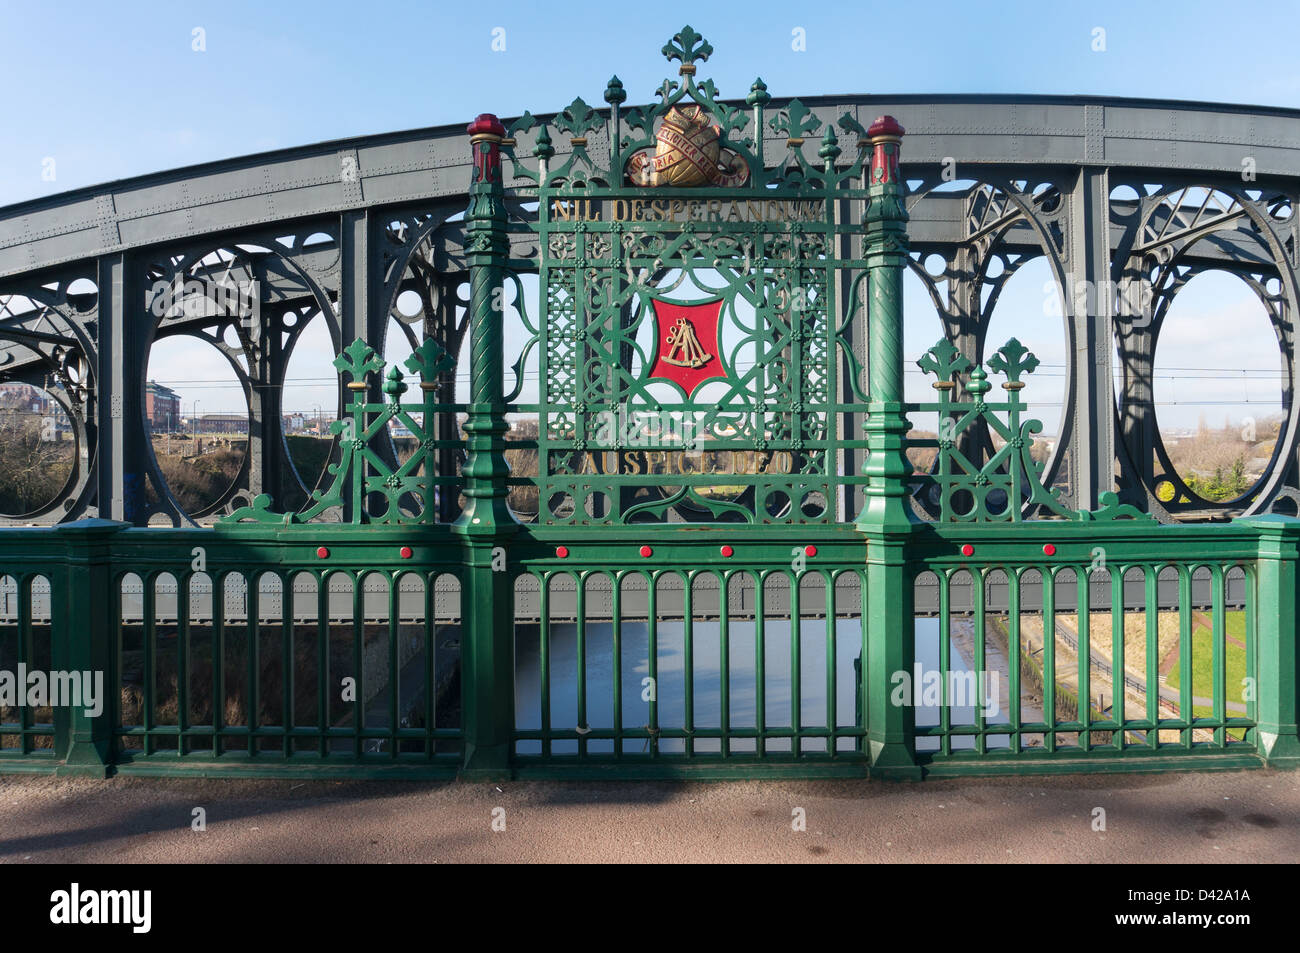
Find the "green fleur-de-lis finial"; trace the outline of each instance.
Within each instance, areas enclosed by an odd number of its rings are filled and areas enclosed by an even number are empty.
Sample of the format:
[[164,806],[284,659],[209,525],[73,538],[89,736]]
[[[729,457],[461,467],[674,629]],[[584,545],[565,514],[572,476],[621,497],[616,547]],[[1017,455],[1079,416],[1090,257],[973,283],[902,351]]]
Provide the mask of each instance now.
[[604,127],[604,119],[589,106],[582,98],[578,97],[555,118],[554,125],[559,129],[569,133],[572,145],[586,145],[586,134]]
[[384,364],[376,355],[374,349],[358,337],[334,359],[333,366],[341,372],[350,374],[354,383],[361,383],[367,373],[382,370]]
[[690,26],[686,24],[662,49],[662,53],[669,61],[678,60],[682,63],[678,71],[683,75],[691,75],[696,71],[695,61],[705,62],[713,52],[712,46]]
[[536,118],[529,111],[525,111],[525,113],[511,124],[508,130],[506,142],[510,144],[514,144],[518,134],[526,132],[533,128],[537,123]]
[[821,126],[821,122],[799,99],[792,99],[785,108],[779,111],[769,122],[770,127],[777,133],[784,133],[787,137],[787,144],[792,148],[797,148],[803,145],[805,137],[814,135]]
[[932,347],[915,363],[923,372],[935,375],[937,379],[933,386],[937,389],[952,389],[954,376],[964,372],[972,367],[971,361],[944,337]]
[[1039,366],[1039,360],[1013,336],[992,358],[986,361],[989,368],[1006,376],[1007,380],[1003,385],[1005,390],[1018,390],[1024,387],[1021,375],[1031,373]]
[[759,76],[752,85],[750,92],[746,98],[746,103],[750,106],[762,106],[767,104],[771,99],[768,89],[763,80]]
[[654,91],[663,101],[667,102],[673,95],[679,87],[679,83],[671,79],[665,79],[658,88]]
[[846,111],[837,121],[837,125],[846,133],[856,133],[858,137],[858,145],[860,149],[869,145],[869,134],[859,121]]
[[426,382],[432,381],[439,375],[455,367],[455,359],[433,338],[426,338],[404,362],[407,368]]

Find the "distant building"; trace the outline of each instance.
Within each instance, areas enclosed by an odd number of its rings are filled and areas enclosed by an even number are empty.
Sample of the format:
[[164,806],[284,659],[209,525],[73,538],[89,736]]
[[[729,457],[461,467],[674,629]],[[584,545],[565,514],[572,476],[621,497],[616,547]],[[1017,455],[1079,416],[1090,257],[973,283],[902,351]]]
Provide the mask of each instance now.
[[193,430],[197,433],[218,434],[229,434],[233,433],[248,434],[248,415],[244,413],[208,413],[199,415],[195,420],[196,426]]
[[169,388],[154,381],[149,381],[146,388],[146,416],[151,432],[171,432],[179,426],[180,418],[180,399],[178,394]]
[[293,433],[303,430],[305,423],[305,415],[301,413],[292,413],[283,415],[283,428],[286,433]]
[[24,383],[7,383],[0,385],[0,401],[6,408],[22,413],[45,413],[50,402],[39,389]]
[[0,410],[9,414],[16,414],[29,420],[39,421],[41,440],[48,442],[61,440],[72,431],[71,422],[63,407],[43,389],[24,383],[0,383]]

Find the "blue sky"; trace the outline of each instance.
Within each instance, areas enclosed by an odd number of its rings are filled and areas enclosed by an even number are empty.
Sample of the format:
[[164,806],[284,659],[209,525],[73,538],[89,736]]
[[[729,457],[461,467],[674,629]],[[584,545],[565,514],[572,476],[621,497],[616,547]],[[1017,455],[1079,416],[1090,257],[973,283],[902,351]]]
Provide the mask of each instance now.
[[[557,110],[578,94],[596,103],[611,72],[621,76],[632,103],[645,102],[668,71],[658,49],[688,19],[716,48],[707,68],[724,95],[742,97],[759,74],[774,94],[972,92],[1115,95],[1300,107],[1300,76],[1271,38],[1294,36],[1300,26],[1300,5],[1202,2],[976,3],[663,4],[625,3],[148,3],[6,2],[0,3],[5,68],[0,100],[7,140],[0,154],[0,205],[129,176],[258,151],[357,135],[467,121],[485,110],[504,116]],[[506,51],[492,52],[492,29],[505,28]],[[1106,52],[1092,52],[1092,30],[1106,30]],[[807,51],[791,50],[794,28],[805,30]],[[42,180],[43,159],[56,159],[56,181]],[[192,50],[195,28],[204,30],[205,52]]]
[[[646,102],[662,78],[672,72],[657,51],[687,19],[716,49],[705,70],[725,96],[742,97],[757,74],[777,96],[841,93],[974,93],[1095,94],[1300,107],[1300,75],[1282,49],[1300,25],[1300,5],[1205,2],[957,3],[802,3],[798,4],[487,3],[0,3],[0,29],[5,52],[0,111],[7,135],[0,153],[0,205],[143,173],[323,140],[468,120],[486,110],[504,116],[557,110],[578,94],[596,104],[611,72],[621,76],[632,103]],[[1256,368],[1276,374],[1277,360],[1258,304],[1227,284],[1186,304],[1187,344],[1171,344],[1157,359],[1169,368]],[[1004,299],[997,334],[1018,334],[1049,363],[1065,361],[1059,320],[1043,320],[1042,278],[1028,273]],[[1260,385],[1196,383],[1194,374],[1170,372],[1164,424],[1186,426],[1208,407],[1212,424],[1254,410],[1222,404]],[[288,402],[308,409],[329,397],[310,381],[330,372],[319,342],[304,350]],[[910,345],[932,342],[938,330],[924,298],[908,295]],[[236,409],[237,390],[190,385],[185,400],[201,399],[203,409]],[[191,363],[198,380],[230,374],[213,358]],[[492,51],[493,30],[504,28],[505,51]],[[805,32],[806,51],[791,48],[795,29]],[[1105,30],[1105,52],[1093,51],[1096,28]],[[1037,396],[1052,396],[1046,368]],[[1225,342],[1224,327],[1249,329]]]

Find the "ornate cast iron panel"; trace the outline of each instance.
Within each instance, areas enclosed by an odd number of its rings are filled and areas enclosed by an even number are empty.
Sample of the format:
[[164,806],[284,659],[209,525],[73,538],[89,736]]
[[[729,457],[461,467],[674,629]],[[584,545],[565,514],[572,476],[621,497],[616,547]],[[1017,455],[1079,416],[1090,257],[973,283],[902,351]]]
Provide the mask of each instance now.
[[[841,168],[836,133],[796,100],[769,115],[763,81],[754,82],[744,109],[720,101],[712,80],[697,82],[696,69],[713,51],[689,26],[663,48],[667,59],[680,61],[680,80],[665,80],[658,103],[647,109],[622,109],[623,89],[615,77],[604,94],[611,106],[613,137],[608,153],[592,151],[588,136],[605,125],[580,98],[535,134],[536,172],[516,164],[516,172],[536,182],[540,286],[539,490],[542,519],[549,522],[626,523],[688,520],[795,523],[836,521],[840,486],[857,478],[838,472],[838,451],[844,439],[840,394],[840,348],[850,354],[848,321],[834,279],[839,272],[863,267],[842,251],[843,209],[865,198],[862,152]],[[572,145],[567,161],[552,167],[552,128]],[[762,140],[765,128],[786,137],[783,147],[770,156]],[[865,140],[865,130],[846,113],[839,129]],[[517,136],[535,125],[528,115],[510,131]]]

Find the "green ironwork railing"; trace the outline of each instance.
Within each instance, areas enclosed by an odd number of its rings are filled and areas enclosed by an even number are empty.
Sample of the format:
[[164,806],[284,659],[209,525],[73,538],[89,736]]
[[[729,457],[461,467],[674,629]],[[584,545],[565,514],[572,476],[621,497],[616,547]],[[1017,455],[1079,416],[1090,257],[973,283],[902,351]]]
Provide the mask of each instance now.
[[[105,684],[96,714],[79,705],[32,707],[24,704],[0,706],[0,762],[14,768],[47,765],[62,770],[223,773],[267,768],[371,774],[410,773],[449,777],[458,771],[464,747],[460,708],[461,564],[445,533],[422,541],[392,535],[358,545],[336,527],[303,540],[259,527],[238,531],[138,529],[92,519],[51,530],[18,530],[0,537],[0,671],[99,672]],[[78,563],[90,578],[77,583]]]
[[[0,667],[12,680],[11,691],[16,690],[23,681],[18,674],[29,670],[47,672],[51,666],[51,573],[22,563],[0,579]],[[53,759],[55,752],[55,719],[53,707],[47,704],[35,706],[13,704],[17,699],[4,697],[4,687],[0,685],[0,759],[23,758]]]
[[616,764],[627,771],[717,773],[783,765],[778,771],[862,774],[867,761],[861,664],[865,648],[864,571],[859,561],[861,544],[845,532],[812,545],[796,534],[782,540],[744,532],[711,530],[683,540],[682,534],[580,539],[546,557],[527,557],[515,584],[515,700],[514,762],[518,771],[544,770],[560,765],[591,768]]
[[121,755],[132,764],[156,758],[231,760],[279,757],[287,760],[455,763],[460,751],[458,725],[444,726],[439,709],[456,700],[445,693],[456,672],[444,672],[456,654],[438,651],[442,642],[459,639],[459,608],[436,607],[434,598],[459,600],[456,573],[375,569],[293,570],[282,565],[264,570],[207,572],[153,570],[116,574],[119,595],[115,734]]
[[[902,273],[909,259],[899,123],[884,115],[864,129],[850,114],[825,127],[815,161],[802,151],[824,122],[796,100],[766,118],[767,88],[756,80],[742,111],[693,74],[713,49],[687,26],[663,50],[681,65],[654,108],[624,110],[622,84],[611,80],[608,156],[587,141],[606,125],[580,98],[546,124],[527,114],[508,130],[489,113],[470,124],[474,168],[464,227],[470,341],[468,402],[447,403],[455,357],[430,338],[404,363],[421,393],[359,338],[335,360],[350,394],[328,483],[297,513],[262,494],[214,529],[142,529],[93,518],[51,529],[0,530],[0,770],[462,776],[859,776],[915,778],[934,772],[1300,765],[1296,648],[1300,520],[1269,516],[1212,525],[1163,526],[1108,492],[1097,510],[1071,509],[1042,480],[1020,391],[1037,360],[1013,339],[987,361],[1006,397],[991,401],[989,372],[942,340],[918,363],[935,376],[936,402],[903,401]],[[651,472],[619,436],[610,443],[595,425],[626,404],[704,426],[716,454],[748,454],[753,466]],[[12,672],[99,673],[108,696],[100,707],[19,698]],[[526,339],[512,388],[505,388],[503,292],[529,269],[538,271],[540,313],[520,316]],[[518,198],[539,200],[536,260],[512,260],[502,161],[513,163]],[[539,430],[512,446],[537,452],[536,474],[509,475],[509,412],[535,414]],[[524,526],[507,505],[511,489],[537,491],[537,522]],[[538,403],[518,403],[528,351],[540,353]],[[387,437],[393,423],[412,435],[416,452],[400,461]],[[909,436],[915,412],[937,414],[936,437]],[[685,275],[707,294],[687,300],[664,297]],[[936,592],[935,620],[918,620],[918,591]],[[766,132],[786,138],[780,159],[764,161]],[[688,448],[657,433],[654,452],[684,456]],[[918,474],[907,451],[934,450],[934,466]],[[568,135],[570,152],[557,163],[550,130]],[[515,153],[521,135],[531,135],[532,170]],[[857,139],[857,153],[840,162],[839,135]],[[960,703],[954,693],[968,672],[973,694]]]
[[[912,775],[928,772],[1294,764],[1296,695],[1293,621],[1300,521],[1267,517],[1220,526],[1163,526],[1131,519],[1111,524],[1100,556],[1095,525],[1085,521],[929,525],[914,535],[903,571],[908,594],[925,584],[937,589],[937,617],[913,620],[902,630],[883,629],[870,594],[861,533],[848,525],[829,533],[723,527],[573,535],[553,528],[526,532],[494,574],[507,581],[508,650],[479,679],[479,703],[499,719],[464,719],[468,644],[482,620],[483,604],[463,599],[464,551],[446,528],[374,528],[359,538],[344,525],[314,529],[151,530],[98,521],[0,535],[0,671],[103,670],[108,692],[102,712],[7,705],[0,712],[0,769],[164,773],[482,774],[472,757],[479,737],[506,738],[505,774],[552,776]],[[908,764],[873,765],[873,718],[884,709]],[[873,639],[897,645],[898,666],[874,666]],[[967,699],[951,677],[970,672]],[[915,679],[919,695],[899,690],[903,675]]]
[[[910,566],[914,579],[937,583],[939,608],[933,631],[918,637],[918,657],[925,656],[932,671],[930,686],[940,699],[931,724],[916,727],[918,758],[936,770],[971,761],[1096,759],[1118,756],[1145,758],[1190,754],[1260,754],[1260,730],[1274,704],[1293,705],[1291,690],[1259,663],[1295,638],[1261,622],[1261,607],[1270,606],[1274,594],[1261,585],[1262,573],[1272,572],[1272,560],[1260,558],[1261,544],[1282,525],[1158,527],[1136,521],[1100,541],[1087,524],[1045,521],[1022,526],[1014,535],[984,527],[935,525],[936,540],[922,549]],[[1226,594],[1229,581],[1244,599],[1230,611]],[[1004,603],[992,608],[988,594],[996,581]],[[990,675],[1002,702],[987,705]],[[973,688],[978,696],[954,702],[953,693]],[[965,611],[953,612],[954,592],[961,589]]]

